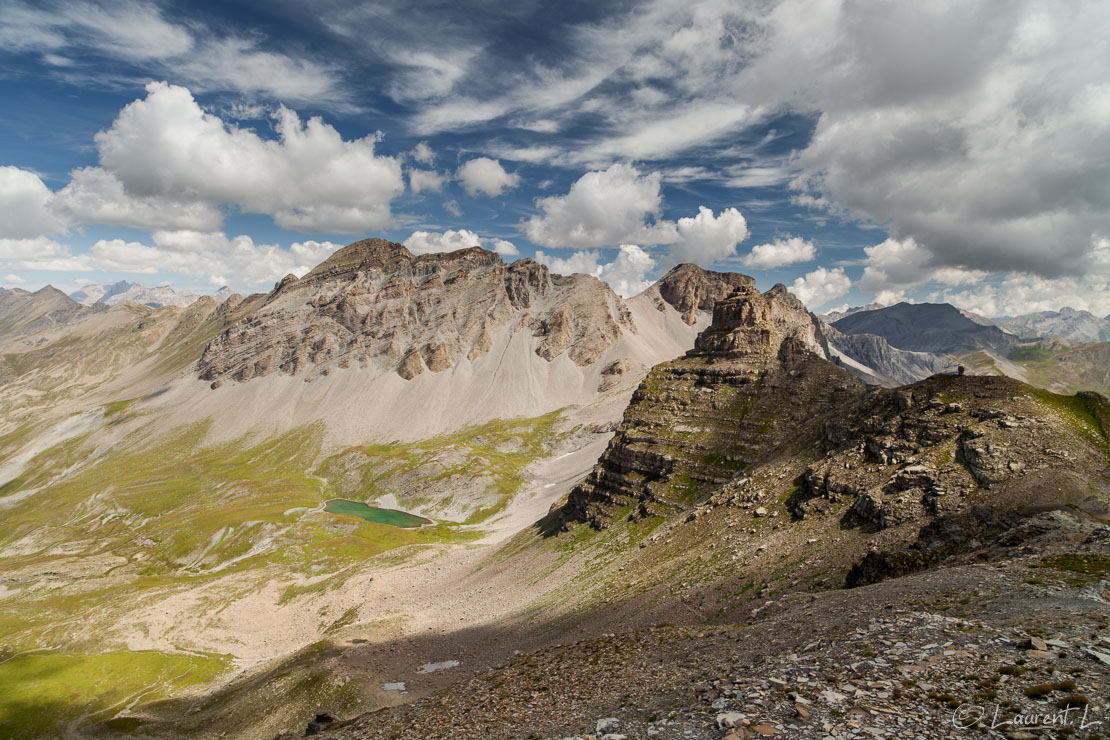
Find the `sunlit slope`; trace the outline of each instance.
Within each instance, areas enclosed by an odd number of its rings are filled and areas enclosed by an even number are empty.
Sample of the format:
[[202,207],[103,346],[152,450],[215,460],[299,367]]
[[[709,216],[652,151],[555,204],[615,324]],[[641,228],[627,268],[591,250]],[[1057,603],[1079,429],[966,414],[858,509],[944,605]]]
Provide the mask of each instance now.
[[[124,707],[167,698],[301,648],[358,617],[358,599],[335,597],[351,576],[362,576],[418,552],[420,547],[469,542],[483,535],[482,523],[501,510],[523,484],[526,466],[548,454],[557,438],[558,415],[493,423],[413,444],[373,445],[323,452],[319,423],[270,438],[246,437],[211,444],[204,422],[151,437],[158,420],[139,401],[110,404],[95,428],[40,452],[0,491],[0,657],[0,685],[23,686],[0,697],[0,728],[18,727],[32,736],[68,721],[93,722],[114,718]],[[410,530],[323,511],[326,500],[335,497],[408,506],[434,515],[435,523]],[[278,635],[267,643],[243,614],[270,625]],[[465,500],[451,493],[466,485]],[[35,707],[56,718],[51,725]]]

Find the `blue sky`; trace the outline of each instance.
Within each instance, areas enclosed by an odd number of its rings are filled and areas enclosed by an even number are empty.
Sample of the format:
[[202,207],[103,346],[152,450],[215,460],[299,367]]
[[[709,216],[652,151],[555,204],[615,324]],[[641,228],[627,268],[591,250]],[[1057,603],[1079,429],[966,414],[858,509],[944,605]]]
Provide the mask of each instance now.
[[533,257],[560,271],[590,272],[625,294],[634,294],[679,261],[748,272],[765,288],[783,281],[814,309],[903,300],[946,300],[993,316],[1069,306],[1110,314],[1110,13],[1105,3],[1009,0],[919,4],[838,2],[834,0],[607,2],[121,2],[0,0],[0,285],[32,289],[50,283],[70,292],[85,283],[125,279],[209,293],[225,283],[240,291],[265,290],[288,271],[302,273],[339,246],[366,236],[385,236],[422,253],[479,244],[511,258]]

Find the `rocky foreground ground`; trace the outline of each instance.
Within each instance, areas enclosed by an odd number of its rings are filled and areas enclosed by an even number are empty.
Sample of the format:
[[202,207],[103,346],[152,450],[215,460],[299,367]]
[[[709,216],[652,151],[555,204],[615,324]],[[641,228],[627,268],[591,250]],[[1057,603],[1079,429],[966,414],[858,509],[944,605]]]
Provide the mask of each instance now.
[[1011,560],[938,569],[861,588],[792,595],[761,605],[747,623],[709,626],[662,625],[548,648],[462,681],[434,695],[346,722],[318,726],[331,738],[656,738],[670,740],[772,737],[815,738],[1110,737],[1110,527],[1097,527],[1081,546],[1022,555]]

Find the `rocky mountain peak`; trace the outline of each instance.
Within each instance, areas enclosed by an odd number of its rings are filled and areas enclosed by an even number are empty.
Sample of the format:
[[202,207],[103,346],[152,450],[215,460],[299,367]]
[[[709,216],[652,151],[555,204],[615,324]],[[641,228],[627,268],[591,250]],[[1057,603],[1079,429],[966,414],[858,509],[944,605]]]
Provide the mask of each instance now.
[[718,302],[726,298],[736,289],[745,287],[754,289],[755,281],[749,276],[738,273],[709,271],[690,263],[684,263],[673,268],[658,281],[657,286],[661,297],[681,313],[684,321],[688,324],[695,324],[698,312],[712,310]]
[[844,397],[863,388],[850,374],[830,362],[818,321],[781,284],[762,294],[750,283],[735,287],[730,296],[714,306],[712,325],[698,336],[694,348],[683,357],[654,367],[634,394],[617,433],[591,475],[571,493],[562,515],[566,522],[587,521],[596,527],[606,527],[617,513],[631,506],[635,516],[669,515],[690,506],[761,461],[766,455],[792,445],[819,446],[823,431],[819,421],[832,416]]
[[799,300],[781,284],[762,294],[751,284],[736,288],[731,295],[714,306],[712,325],[698,337],[690,356],[709,355],[728,356],[735,359],[748,359],[764,366],[777,356],[787,341],[827,359],[828,352],[818,323]]
[[229,378],[239,382],[275,372],[321,374],[354,366],[394,371],[408,381],[427,371],[440,372],[474,361],[491,351],[496,341],[509,342],[518,333],[535,340],[534,354],[550,363],[565,354],[578,366],[590,365],[625,332],[636,333],[627,308],[606,285],[591,276],[552,276],[544,266],[527,259],[505,264],[497,254],[477,247],[448,253],[415,256],[402,245],[380,239],[367,239],[342,248],[299,280],[291,276],[281,281],[258,311],[235,324],[210,344],[200,362],[200,377],[218,384]]
[[371,238],[355,242],[336,251],[323,262],[303,277],[308,281],[347,272],[354,272],[359,270],[380,269],[403,262],[411,261],[414,257],[410,251],[401,244],[378,238]]

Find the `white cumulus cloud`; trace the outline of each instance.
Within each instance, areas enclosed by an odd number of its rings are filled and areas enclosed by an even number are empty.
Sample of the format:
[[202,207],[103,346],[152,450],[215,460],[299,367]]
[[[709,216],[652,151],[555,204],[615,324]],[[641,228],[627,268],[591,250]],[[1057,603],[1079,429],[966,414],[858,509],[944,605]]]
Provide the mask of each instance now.
[[786,239],[777,239],[773,242],[754,246],[749,253],[741,261],[744,266],[752,268],[770,269],[808,261],[814,259],[816,252],[814,245],[811,241],[796,237],[790,237]]
[[465,229],[441,232],[416,231],[402,243],[414,254],[424,254],[449,252],[471,247],[481,246],[481,241],[476,233]]
[[947,285],[958,285],[978,282],[986,277],[986,272],[946,266],[932,253],[922,247],[912,238],[900,240],[891,238],[876,245],[865,247],[865,269],[858,283],[860,290],[875,293],[877,302],[888,304],[906,299],[906,290],[931,282]]
[[432,170],[414,169],[409,169],[408,172],[410,190],[414,193],[429,192],[440,192],[447,179],[445,175]]
[[305,231],[348,233],[387,227],[393,223],[389,203],[405,189],[399,160],[375,154],[376,135],[352,141],[344,140],[336,130],[318,117],[304,122],[292,111],[282,107],[276,116],[277,140],[264,140],[253,132],[230,125],[203,110],[186,88],[155,81],[147,86],[147,97],[125,106],[111,127],[96,136],[101,168],[119,181],[127,194],[138,199],[153,198],[171,202],[183,210],[233,204],[246,212],[270,214],[279,226]]
[[500,195],[504,190],[515,188],[519,182],[519,176],[504,169],[498,160],[485,157],[479,157],[463,163],[458,169],[456,175],[468,194],[472,196],[482,194],[492,197]]
[[748,236],[746,220],[736,208],[729,208],[722,210],[719,216],[715,216],[712,210],[704,206],[700,206],[697,216],[680,218],[676,225],[679,240],[670,247],[670,259],[671,263],[690,262],[705,266],[734,254],[737,244]]
[[725,208],[717,216],[707,206],[700,206],[697,215],[672,221],[660,218],[662,210],[661,177],[659,172],[643,174],[631,164],[616,164],[602,171],[587,172],[571,185],[567,194],[537,199],[536,206],[542,212],[521,223],[524,232],[533,243],[548,247],[598,247],[635,242],[649,245],[670,244],[667,263],[692,262],[706,266],[735,253],[736,245],[748,236],[747,224],[742,214],[735,208]]
[[519,256],[519,249],[510,241],[498,238],[494,238],[487,240],[487,247],[504,257]]
[[1110,240],[1101,239],[1092,246],[1092,269],[1086,275],[1048,278],[1029,273],[1009,273],[999,281],[978,283],[963,289],[948,288],[931,294],[928,300],[948,303],[988,316],[1010,316],[1039,311],[1055,311],[1064,306],[1088,311],[1099,317],[1110,315]]
[[622,244],[615,259],[611,263],[600,264],[601,255],[597,250],[576,251],[566,258],[553,257],[540,250],[536,252],[536,261],[549,267],[553,273],[566,275],[578,273],[591,275],[609,284],[616,293],[624,297],[631,297],[641,292],[652,284],[646,277],[656,266],[656,261],[638,245]]
[[829,301],[847,294],[851,288],[851,282],[841,267],[830,269],[821,266],[815,270],[795,279],[790,291],[802,301],[811,310],[816,309]]
[[99,167],[87,167],[72,170],[70,182],[55,195],[51,206],[55,211],[76,222],[109,224],[155,229],[190,229],[204,231],[219,229],[223,221],[223,212],[213,203],[155,195],[140,196],[128,192],[121,181],[111,172]]
[[257,244],[248,236],[227,237],[224,233],[181,230],[153,231],[153,244],[117,239],[100,239],[86,252],[74,255],[68,246],[42,237],[20,240],[0,239],[0,268],[7,269],[73,272],[103,271],[137,274],[171,274],[204,279],[217,287],[230,282],[232,288],[243,290],[264,289],[287,274],[303,275],[342,246],[331,242],[306,241],[293,243],[287,249],[275,244]]
[[499,238],[483,238],[471,230],[461,229],[442,232],[414,231],[403,243],[413,254],[443,253],[478,246],[497,252],[501,257],[517,256],[520,252],[513,243]]
[[0,237],[23,239],[53,233],[64,228],[64,222],[51,208],[52,192],[35,173],[12,166],[0,166]]
[[635,167],[625,164],[616,164],[603,171],[590,171],[574,182],[566,195],[545,197],[537,200],[536,205],[541,212],[523,223],[525,234],[535,244],[548,247],[595,247],[631,242],[647,244],[668,243],[676,240],[677,234],[673,224],[658,225],[646,222],[649,217],[657,217],[661,212],[662,197],[660,191],[661,177],[659,173],[641,174]]

